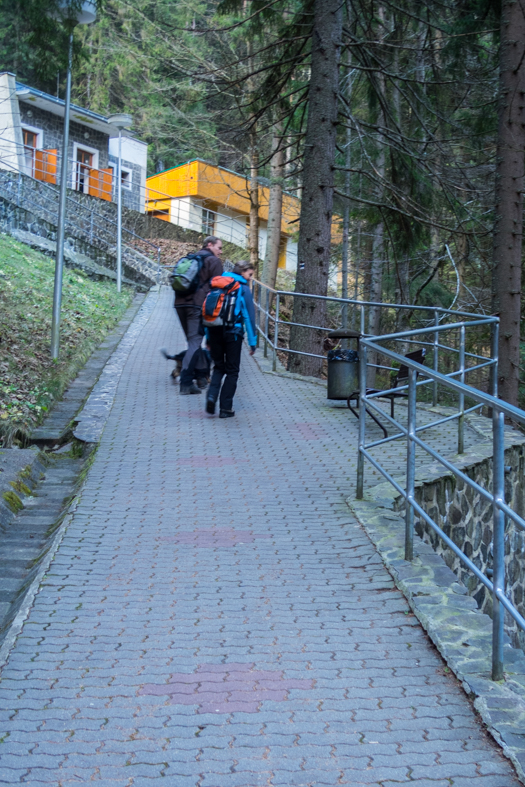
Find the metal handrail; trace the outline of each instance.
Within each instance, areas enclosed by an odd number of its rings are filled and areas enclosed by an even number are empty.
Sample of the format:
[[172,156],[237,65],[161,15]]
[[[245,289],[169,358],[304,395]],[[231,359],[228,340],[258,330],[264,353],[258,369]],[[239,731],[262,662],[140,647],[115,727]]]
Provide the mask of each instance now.
[[[406,502],[405,529],[405,559],[413,560],[414,522],[415,513],[428,524],[447,546],[493,595],[493,633],[492,676],[495,681],[503,678],[503,641],[504,609],[524,631],[525,619],[505,594],[504,535],[505,516],[525,531],[525,520],[506,503],[504,485],[504,422],[505,416],[525,426],[525,411],[497,399],[497,355],[499,318],[438,307],[364,301],[278,290],[256,281],[255,288],[258,333],[263,340],[265,357],[270,347],[273,355],[273,370],[277,369],[277,351],[321,358],[319,354],[301,352],[279,345],[279,327],[299,324],[280,319],[280,307],[284,297],[312,299],[353,307],[359,311],[360,334],[359,397],[360,402],[358,464],[356,497],[363,498],[365,458],[382,474]],[[415,499],[416,447],[420,448],[494,506],[493,576],[491,581],[444,532]],[[458,421],[458,453],[463,454],[465,415],[486,406],[493,412],[493,490],[485,489],[421,438],[421,433],[454,420]],[[432,314],[434,324],[375,337],[365,333],[365,309],[371,308]],[[417,423],[416,395],[418,389],[431,385],[433,390],[432,401],[435,406],[439,388],[456,395],[459,399],[457,412],[427,423]],[[402,439],[407,441],[406,482],[404,486],[390,474],[370,452],[374,448]],[[367,372],[369,368],[390,370],[375,359],[382,355],[388,362],[408,367],[408,384],[367,393]],[[406,426],[384,411],[377,402],[384,394],[407,393],[408,422]],[[386,346],[394,342],[430,346],[433,350],[433,368],[427,367]],[[491,332],[490,356],[466,351],[466,332],[485,325]],[[366,440],[366,414],[368,408],[377,413],[395,428],[395,433],[382,439]],[[466,383],[465,376],[482,369],[490,370],[490,394]],[[446,374],[439,371],[439,354],[445,352],[456,359],[455,368]],[[439,339],[447,330],[459,335],[458,347],[449,347]],[[328,327],[309,325],[312,329],[330,331]],[[375,363],[368,363],[368,354],[373,350]],[[475,403],[465,408],[466,399]],[[474,362],[473,366],[467,366],[467,361]]]
[[[285,297],[310,299],[340,304],[342,315],[349,306],[359,311],[360,336],[367,336],[365,329],[367,308],[380,308],[386,310],[416,312],[420,314],[430,314],[433,318],[433,323],[427,327],[388,335],[382,338],[395,339],[402,335],[407,343],[415,343],[414,338],[424,331],[425,335],[431,335],[432,341],[422,343],[433,348],[433,364],[436,371],[439,367],[439,356],[442,351],[450,352],[459,356],[459,370],[455,372],[463,378],[474,371],[493,364],[493,358],[489,358],[465,351],[465,329],[480,326],[487,326],[491,328],[498,323],[498,318],[493,316],[480,317],[478,314],[447,309],[439,306],[425,306],[367,301],[329,296],[320,296],[307,293],[279,290],[272,288],[258,280],[254,280],[254,288],[258,333],[264,342],[264,356],[268,357],[268,347],[272,352],[272,370],[277,370],[277,351],[290,355],[306,356],[324,359],[322,355],[297,350],[279,345],[279,333],[281,325],[309,328],[313,330],[330,332],[334,328],[280,320],[280,301]],[[447,346],[438,341],[442,331],[460,330],[459,349]],[[462,414],[458,426],[458,446],[461,453],[463,449],[463,425],[464,419]],[[433,405],[438,403],[438,382],[434,380],[432,394]],[[465,364],[468,358],[475,358],[483,363],[470,368]],[[445,316],[455,322],[440,324]],[[275,304],[275,314],[271,313],[271,303]],[[273,340],[270,334],[270,323],[273,328]],[[464,412],[464,402],[460,410]]]
[[[405,559],[413,560],[414,514],[418,515],[493,595],[493,629],[492,676],[495,681],[503,678],[503,656],[504,610],[506,610],[519,627],[525,631],[525,619],[505,593],[505,570],[504,551],[505,517],[511,519],[520,530],[525,530],[525,520],[505,502],[504,455],[504,422],[505,416],[525,426],[525,411],[497,398],[497,355],[498,321],[492,317],[492,357],[491,393],[484,392],[450,376],[424,366],[384,346],[384,342],[393,340],[394,335],[384,335],[380,337],[364,337],[360,343],[360,396],[358,462],[356,498],[362,498],[364,489],[364,463],[367,459],[395,489],[406,502],[405,525]],[[415,450],[417,446],[493,505],[493,577],[492,582],[439,526],[415,499]],[[475,405],[446,419],[463,418],[465,413],[486,406],[492,410],[493,454],[493,487],[491,491],[483,487],[417,435],[423,431],[443,423],[445,419],[417,426],[416,391],[421,382],[442,386],[460,397],[460,409],[466,398],[473,400]],[[408,388],[407,425],[402,424],[380,408],[376,401],[384,392],[367,392],[367,356],[369,351],[385,356],[392,362],[403,363],[409,370]],[[394,478],[369,451],[373,448],[397,439],[405,439],[407,443],[406,480],[404,485]],[[366,442],[366,408],[372,408],[396,428],[397,433],[387,438]],[[395,333],[395,340],[404,341],[407,334],[416,337],[418,330]],[[427,333],[427,329],[420,329],[419,334]],[[425,379],[418,382],[417,375]]]

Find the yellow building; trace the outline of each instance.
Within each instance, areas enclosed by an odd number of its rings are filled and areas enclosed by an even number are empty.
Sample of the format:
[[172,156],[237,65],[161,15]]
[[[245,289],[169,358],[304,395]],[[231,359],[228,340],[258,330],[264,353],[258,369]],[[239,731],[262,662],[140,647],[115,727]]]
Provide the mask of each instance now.
[[[183,227],[219,237],[242,247],[246,247],[250,204],[247,178],[242,175],[197,159],[147,178],[146,189],[146,211],[152,215]],[[285,192],[283,198],[279,267],[295,271],[297,264],[297,244],[294,238],[299,229],[300,201],[297,197]],[[269,194],[269,187],[259,185],[259,257],[264,258],[266,248]]]

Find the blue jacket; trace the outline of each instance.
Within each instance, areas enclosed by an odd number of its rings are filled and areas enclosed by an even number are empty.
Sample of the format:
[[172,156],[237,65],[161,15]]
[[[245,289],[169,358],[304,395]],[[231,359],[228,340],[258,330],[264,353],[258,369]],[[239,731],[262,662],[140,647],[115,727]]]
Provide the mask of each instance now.
[[255,317],[255,309],[252,294],[247,280],[242,275],[226,272],[222,275],[233,278],[240,283],[241,287],[240,309],[238,321],[233,329],[229,329],[229,332],[234,332],[240,335],[244,336],[244,329],[246,329],[248,343],[251,348],[255,348],[257,344],[257,333]]

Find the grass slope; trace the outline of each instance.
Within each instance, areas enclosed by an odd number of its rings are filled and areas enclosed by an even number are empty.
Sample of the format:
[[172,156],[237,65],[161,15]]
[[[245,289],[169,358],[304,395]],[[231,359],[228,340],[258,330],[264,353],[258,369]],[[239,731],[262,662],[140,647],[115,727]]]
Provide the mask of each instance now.
[[36,424],[40,422],[54,399],[59,398],[96,346],[120,319],[132,300],[134,292],[130,287],[117,294],[115,282],[96,282],[89,280],[81,270],[64,270],[60,354],[58,361],[53,361],[49,353],[55,261],[0,233],[0,445],[23,444]]

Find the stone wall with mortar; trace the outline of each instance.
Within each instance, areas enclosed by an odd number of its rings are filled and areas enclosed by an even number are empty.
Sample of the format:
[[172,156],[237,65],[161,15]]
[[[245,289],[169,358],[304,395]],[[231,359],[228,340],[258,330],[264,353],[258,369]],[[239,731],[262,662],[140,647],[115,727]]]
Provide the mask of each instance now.
[[[483,573],[493,568],[493,515],[492,504],[466,483],[452,474],[443,474],[438,477],[418,480],[415,492],[416,500],[443,531]],[[525,533],[511,521],[507,519],[505,537],[505,563],[507,596],[515,605],[521,614],[525,616]],[[415,528],[418,535],[440,555],[463,583],[482,611],[492,614],[492,596],[479,580],[469,572],[460,559],[444,543],[431,527],[415,515]],[[516,513],[523,517],[524,505],[525,437],[511,430],[506,437],[505,463],[506,467],[505,486],[505,500]],[[469,478],[488,491],[492,491],[492,445],[487,440],[476,447],[479,459],[460,468]],[[525,649],[525,633],[521,632],[510,616],[506,614],[505,627],[514,645]],[[404,511],[404,500],[396,496],[393,508],[398,511]],[[489,430],[486,426],[486,438]]]
[[[56,239],[56,226],[34,212],[19,207],[0,195],[0,231],[16,236],[16,231],[21,230],[46,239],[54,243]],[[80,227],[73,227],[69,225],[66,229],[66,251],[71,250],[93,261],[95,265],[112,271],[116,271],[116,256],[114,247],[98,242],[90,242],[89,236],[82,232]],[[134,282],[142,288],[148,288],[157,281],[157,266],[145,257],[134,250],[125,248],[123,252],[123,272],[125,277]],[[68,264],[68,254],[64,260]],[[45,253],[45,249],[40,249]]]
[[[96,242],[97,237],[101,238],[107,243],[116,244],[117,207],[115,203],[99,199],[92,196],[68,189],[67,217],[73,232],[77,231],[87,235],[90,242]],[[0,170],[0,192],[6,198],[47,221],[55,224],[58,207],[58,188],[35,180],[27,175]],[[123,207],[122,215],[124,228],[144,239],[165,239],[198,244],[204,240],[204,234],[189,230],[132,209]],[[226,254],[235,255],[239,248],[225,242],[224,247]],[[127,233],[123,233],[123,241],[127,244],[133,244],[133,237]],[[151,247],[151,257],[156,260],[156,249]]]

